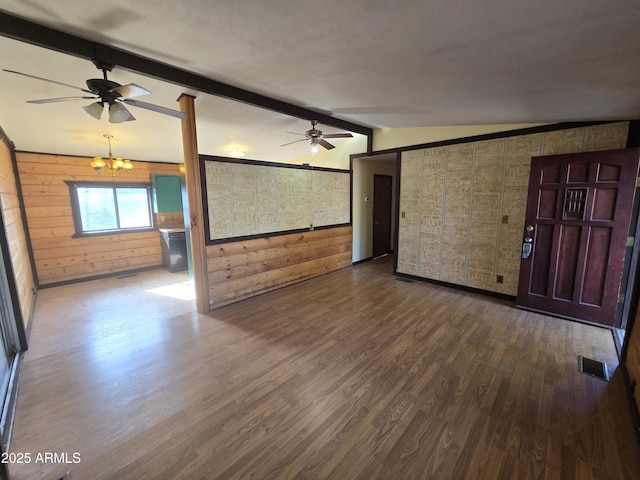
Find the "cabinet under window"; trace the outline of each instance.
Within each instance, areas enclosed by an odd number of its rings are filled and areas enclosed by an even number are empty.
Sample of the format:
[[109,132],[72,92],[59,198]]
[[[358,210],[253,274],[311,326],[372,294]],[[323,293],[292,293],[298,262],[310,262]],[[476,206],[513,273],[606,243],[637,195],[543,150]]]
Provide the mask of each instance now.
[[150,184],[142,183],[119,183],[77,182],[67,181],[70,191],[75,230],[75,236],[84,236],[153,230],[155,228],[150,188]]

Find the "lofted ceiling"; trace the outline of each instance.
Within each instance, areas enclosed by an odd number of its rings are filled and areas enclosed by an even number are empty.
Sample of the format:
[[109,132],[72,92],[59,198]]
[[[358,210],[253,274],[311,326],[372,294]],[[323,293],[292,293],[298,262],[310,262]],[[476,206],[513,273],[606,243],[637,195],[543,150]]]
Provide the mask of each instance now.
[[[640,10],[637,0],[554,0],[473,2],[458,0],[396,0],[306,1],[272,0],[268,2],[184,0],[180,2],[164,0],[83,0],[0,0],[0,11],[92,41],[111,46],[253,92],[372,128],[387,128],[632,119],[640,118],[640,42],[637,38]],[[0,71],[0,124],[19,150],[93,156],[107,153],[103,133],[112,133],[114,154],[137,160],[182,162],[181,120],[128,106],[137,121],[118,124],[93,119],[80,108],[90,101],[28,104],[27,100],[79,94],[70,88]],[[235,145],[250,159],[293,162],[309,153],[306,141],[283,147],[278,146],[299,138],[287,132],[303,132],[309,128],[308,121],[182,87],[115,67],[108,78],[122,84],[135,83],[153,91],[142,100],[178,110],[177,98],[184,92],[196,96],[199,153],[226,156]],[[85,87],[84,80],[102,76],[92,62],[0,36],[0,67]],[[362,152],[361,134],[352,139],[332,140],[332,144],[353,145],[354,153]],[[320,126],[326,134],[342,129]]]

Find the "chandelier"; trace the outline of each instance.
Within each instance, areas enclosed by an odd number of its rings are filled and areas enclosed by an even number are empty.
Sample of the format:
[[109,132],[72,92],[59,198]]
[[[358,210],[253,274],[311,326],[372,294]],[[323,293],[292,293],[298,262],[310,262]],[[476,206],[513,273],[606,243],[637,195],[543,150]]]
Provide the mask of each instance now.
[[104,134],[103,137],[107,138],[109,147],[108,159],[104,160],[101,156],[94,157],[90,165],[99,173],[104,167],[108,168],[112,176],[114,176],[118,173],[124,171],[128,173],[133,169],[132,163],[128,160],[124,160],[121,158],[114,158],[111,149],[111,140],[114,136],[109,134]]

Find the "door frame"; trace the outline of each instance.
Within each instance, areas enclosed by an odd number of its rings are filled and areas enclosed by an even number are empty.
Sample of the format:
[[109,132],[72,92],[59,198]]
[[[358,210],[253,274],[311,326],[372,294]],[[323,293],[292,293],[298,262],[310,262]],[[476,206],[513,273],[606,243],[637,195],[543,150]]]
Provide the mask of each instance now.
[[[389,254],[393,251],[391,236],[393,229],[392,225],[393,219],[393,176],[384,174],[373,173],[373,205],[372,212],[373,216],[372,229],[372,253],[373,257]],[[388,228],[386,232],[386,243],[388,247],[388,251],[379,255],[376,255],[376,237],[375,233],[376,227],[376,205],[380,204],[376,201],[380,195],[381,191],[376,193],[376,178],[388,178],[390,187],[388,200],[389,212],[389,219]]]

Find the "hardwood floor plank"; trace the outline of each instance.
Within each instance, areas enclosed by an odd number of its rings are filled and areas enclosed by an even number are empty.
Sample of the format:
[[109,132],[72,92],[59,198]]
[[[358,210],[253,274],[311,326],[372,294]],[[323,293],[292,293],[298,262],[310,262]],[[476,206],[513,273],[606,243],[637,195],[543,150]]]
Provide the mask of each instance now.
[[[640,479],[640,460],[610,332],[602,329],[517,310],[508,302],[420,282],[399,282],[391,274],[390,257],[365,263],[199,315],[192,300],[175,298],[188,284],[187,274],[171,274],[163,270],[144,272],[129,278],[104,280],[43,290],[38,294],[30,346],[24,360],[11,452],[79,452],[81,463],[50,463],[10,464],[11,478],[54,480],[70,470],[72,480],[207,479],[469,479]],[[592,355],[607,362],[615,373],[608,383],[577,372],[578,354]]]

